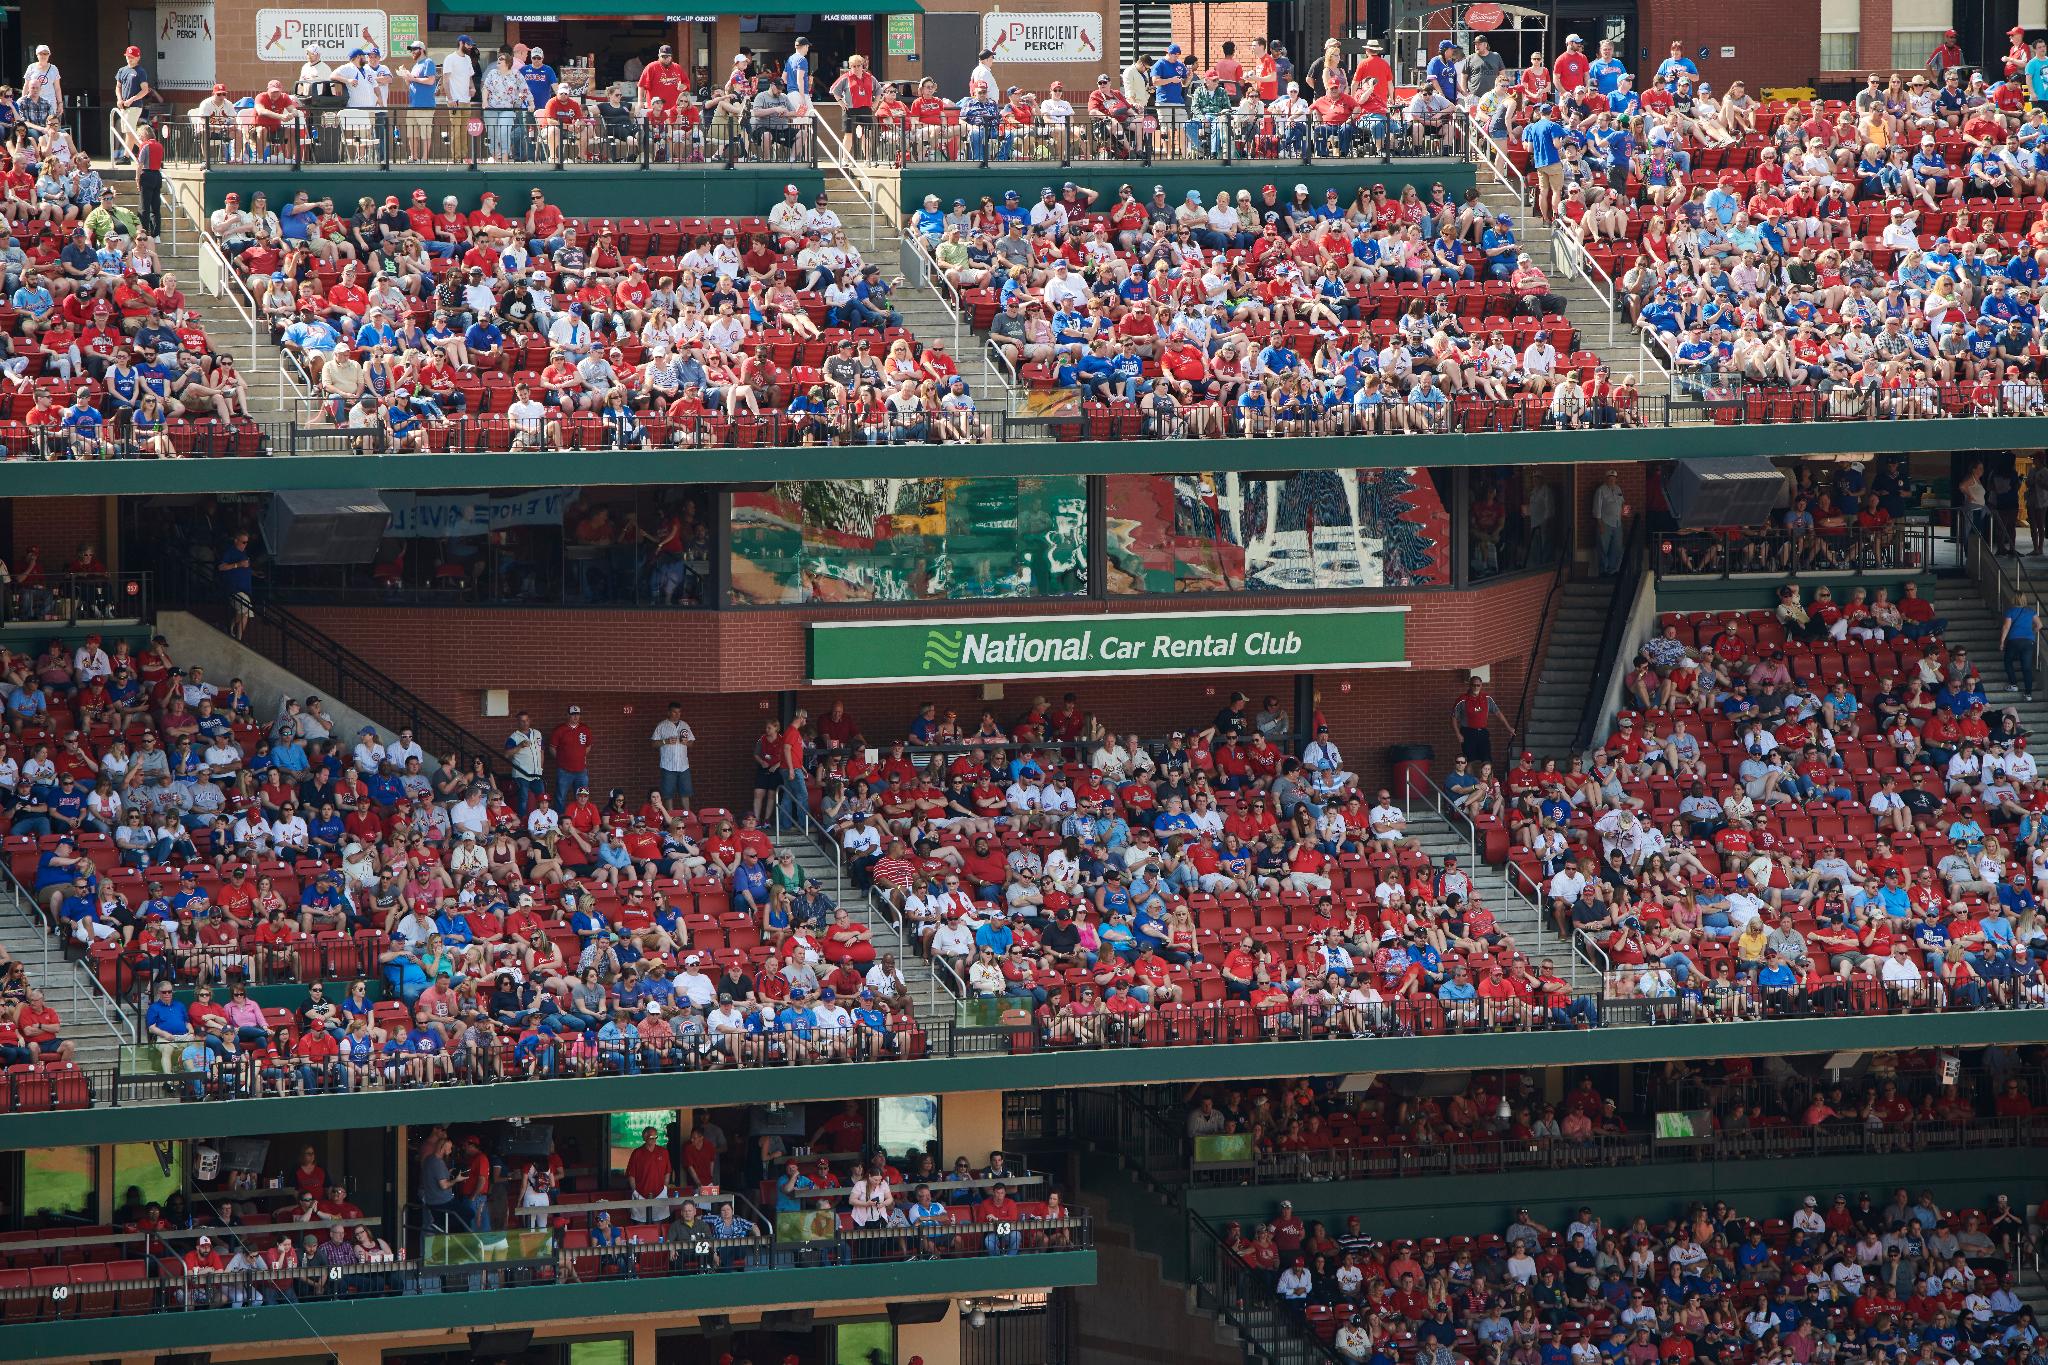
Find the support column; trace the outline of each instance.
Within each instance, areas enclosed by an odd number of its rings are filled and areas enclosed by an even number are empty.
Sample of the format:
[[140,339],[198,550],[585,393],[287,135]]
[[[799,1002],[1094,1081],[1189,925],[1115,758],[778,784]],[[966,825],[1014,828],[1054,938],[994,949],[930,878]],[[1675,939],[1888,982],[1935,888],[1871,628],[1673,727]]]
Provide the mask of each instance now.
[[629,1365],[654,1365],[657,1358],[657,1333],[654,1326],[645,1322],[634,1322],[629,1357]]
[[940,1096],[940,1131],[944,1164],[949,1168],[955,1159],[964,1156],[973,1167],[985,1166],[989,1152],[1001,1148],[1003,1135],[1002,1110],[1002,1092],[997,1091],[947,1093]]
[[[895,1365],[906,1365],[914,1358],[921,1358],[924,1365],[960,1365],[963,1355],[961,1347],[962,1326],[956,1302],[948,1302],[945,1316],[935,1323],[900,1324],[896,1330]],[[637,1359],[633,1365],[643,1365]]]

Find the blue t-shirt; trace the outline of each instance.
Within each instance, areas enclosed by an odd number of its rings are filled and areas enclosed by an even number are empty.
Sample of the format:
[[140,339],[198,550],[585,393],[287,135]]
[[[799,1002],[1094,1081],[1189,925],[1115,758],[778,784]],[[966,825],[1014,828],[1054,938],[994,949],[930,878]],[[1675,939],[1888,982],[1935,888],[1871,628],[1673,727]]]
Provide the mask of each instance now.
[[[431,109],[436,107],[436,84],[422,84],[408,80],[408,106],[417,109]],[[438,77],[438,65],[429,57],[422,56],[415,64],[413,71],[414,77]]]
[[2038,612],[2036,608],[2025,606],[2013,606],[2006,611],[2005,618],[2009,625],[2008,640],[2019,640],[2030,641],[2036,638]]

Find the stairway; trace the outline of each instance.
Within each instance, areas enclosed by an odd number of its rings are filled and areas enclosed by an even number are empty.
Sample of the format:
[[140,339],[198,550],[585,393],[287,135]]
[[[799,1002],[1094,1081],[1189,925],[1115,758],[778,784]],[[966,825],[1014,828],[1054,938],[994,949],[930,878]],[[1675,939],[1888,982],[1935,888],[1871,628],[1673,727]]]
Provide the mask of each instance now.
[[1592,681],[1602,661],[1597,656],[1614,590],[1612,580],[1566,582],[1518,745],[1535,753],[1539,759],[1556,758],[1562,767],[1571,756]]
[[878,905],[842,874],[831,853],[806,834],[786,831],[773,835],[777,851],[792,851],[805,875],[827,888],[836,903],[849,909],[853,919],[867,926],[878,953],[893,952],[916,1007],[917,1019],[928,1028],[935,1023],[950,1024],[955,1020],[954,996],[939,982],[928,960],[915,952],[913,945],[906,944]]
[[[250,413],[255,421],[268,426],[291,422],[297,414],[279,368],[279,353],[264,330],[252,336],[250,326],[228,297],[210,294],[203,284],[200,241],[203,228],[180,216],[176,197],[167,186],[163,204],[163,234],[156,243],[165,274],[174,275],[214,349],[232,356],[248,388]],[[116,189],[118,204],[136,210],[139,202],[132,175],[108,174],[105,182]]]
[[1644,358],[1636,328],[1623,316],[1616,314],[1612,342],[1608,338],[1610,307],[1591,283],[1568,270],[1557,230],[1541,219],[1513,187],[1495,178],[1484,160],[1477,163],[1477,186],[1490,212],[1510,214],[1519,241],[1548,278],[1551,290],[1566,301],[1566,313],[1578,331],[1580,348],[1597,353],[1613,374],[1636,376],[1643,395],[1668,392],[1668,382],[1664,372]]
[[[901,236],[902,214],[896,210],[897,193],[893,174],[887,178],[864,168],[843,168],[826,164],[824,170],[826,187],[845,227],[848,241],[866,262],[879,264],[886,275],[903,275],[907,283],[895,293],[894,302],[906,328],[921,345],[940,339],[947,345],[979,408],[987,418],[1012,412],[1010,387],[1003,373],[991,365],[985,338],[975,333],[964,315],[958,319],[945,299],[945,283],[934,277],[921,284],[926,263],[906,260],[908,249]],[[1041,428],[1025,427],[1019,433],[1040,432]]]
[[84,1068],[111,1068],[119,1059],[120,1049],[133,1035],[109,1024],[108,1015],[129,1030],[133,1027],[91,978],[85,963],[67,958],[58,939],[51,934],[25,894],[7,877],[5,892],[0,894],[0,951],[26,965],[31,986],[41,990],[62,1021],[62,1037],[75,1043],[75,1061]]
[[2029,702],[2016,692],[2007,690],[1999,643],[2003,614],[1988,605],[1976,584],[1966,579],[1939,579],[1931,596],[1937,615],[1947,620],[1949,626],[1943,637],[1947,645],[1963,647],[1978,669],[1992,710],[2010,708],[2015,710],[2024,729],[2037,736],[2048,733],[2048,679],[2037,677],[2035,699]]
[[1475,856],[1462,826],[1454,826],[1430,807],[1416,802],[1409,809],[1408,829],[1434,863],[1440,865],[1445,855],[1454,855],[1473,882],[1476,901],[1494,912],[1499,929],[1513,938],[1517,949],[1535,964],[1548,957],[1581,993],[1598,993],[1600,973],[1576,953],[1570,943],[1558,937],[1537,905],[1510,883],[1508,864],[1490,864]]

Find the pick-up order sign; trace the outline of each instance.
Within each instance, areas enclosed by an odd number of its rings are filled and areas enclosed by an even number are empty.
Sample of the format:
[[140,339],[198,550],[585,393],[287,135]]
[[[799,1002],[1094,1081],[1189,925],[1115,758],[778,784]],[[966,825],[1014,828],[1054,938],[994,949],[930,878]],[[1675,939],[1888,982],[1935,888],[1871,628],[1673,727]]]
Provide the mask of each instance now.
[[1405,605],[1285,611],[1143,613],[869,622],[819,622],[810,626],[810,680],[815,683],[850,682],[968,681],[1016,677],[1405,667]]

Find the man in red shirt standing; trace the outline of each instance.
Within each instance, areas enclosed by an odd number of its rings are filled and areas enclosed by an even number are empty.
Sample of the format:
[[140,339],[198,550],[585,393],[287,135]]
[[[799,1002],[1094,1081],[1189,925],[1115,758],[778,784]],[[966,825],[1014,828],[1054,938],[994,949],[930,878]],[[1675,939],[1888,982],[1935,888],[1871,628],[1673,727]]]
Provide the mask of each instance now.
[[807,768],[806,758],[807,748],[803,731],[808,719],[801,712],[784,725],[779,742],[778,762],[780,771],[779,796],[776,817],[778,828],[802,830],[808,813]]
[[463,1199],[470,1216],[470,1230],[479,1233],[490,1231],[490,1205],[493,1177],[490,1159],[483,1153],[479,1137],[472,1132],[462,1139],[463,1173],[457,1184],[457,1195]]
[[567,708],[567,718],[549,735],[548,748],[558,765],[557,786],[557,804],[565,806],[575,789],[588,786],[588,758],[594,743],[592,734],[582,721],[580,706],[572,705]]
[[627,1175],[634,1197],[645,1202],[635,1210],[635,1221],[643,1223],[661,1222],[667,1215],[667,1207],[661,1200],[668,1194],[673,1173],[670,1154],[660,1142],[660,1134],[656,1128],[650,1126],[643,1129],[642,1144],[633,1151],[627,1162]]
[[655,61],[642,69],[637,82],[643,108],[654,99],[660,99],[664,108],[675,109],[686,86],[687,71],[674,60],[674,48],[668,44],[661,44]]
[[1565,51],[1558,56],[1553,66],[1553,80],[1560,95],[1569,95],[1587,84],[1590,62],[1583,50],[1583,38],[1574,32],[1565,37]]
[[1492,760],[1489,723],[1492,716],[1499,715],[1511,736],[1516,734],[1515,728],[1506,721],[1505,715],[1478,677],[1469,679],[1467,692],[1454,703],[1454,718],[1461,736],[1461,753],[1472,762],[1488,762]]

